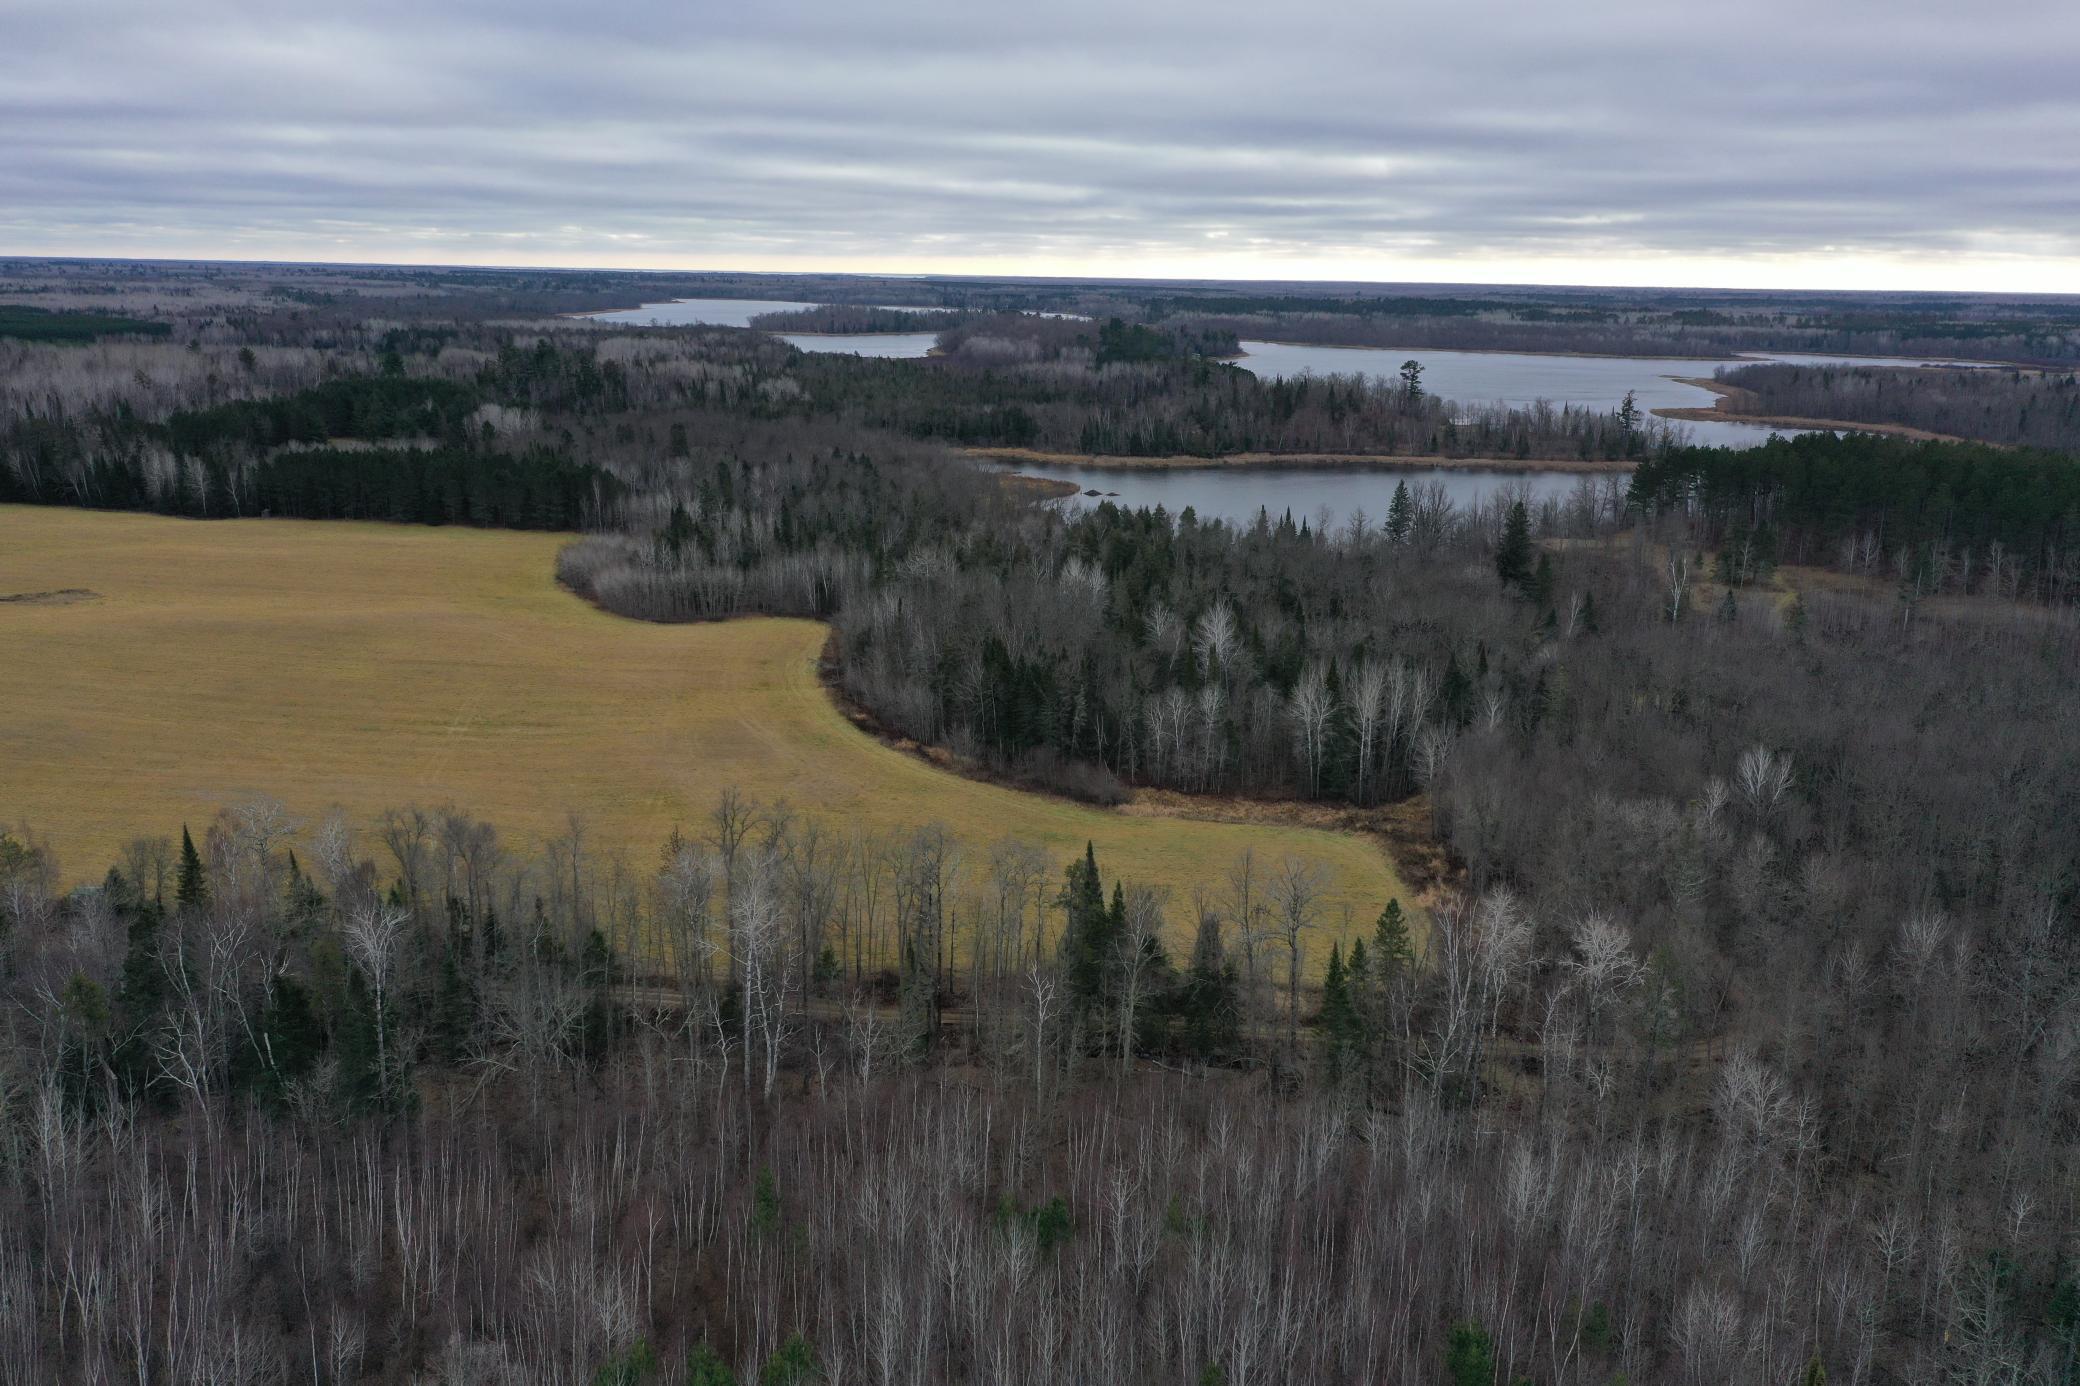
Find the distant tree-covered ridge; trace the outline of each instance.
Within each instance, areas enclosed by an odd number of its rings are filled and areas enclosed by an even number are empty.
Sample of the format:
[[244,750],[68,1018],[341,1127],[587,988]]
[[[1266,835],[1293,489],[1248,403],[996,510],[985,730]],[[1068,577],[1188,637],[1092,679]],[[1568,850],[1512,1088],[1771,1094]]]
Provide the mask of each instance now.
[[0,304],[0,337],[52,343],[81,343],[112,335],[167,336],[172,328],[166,323],[143,320],[115,314],[69,311],[55,311],[27,305]]

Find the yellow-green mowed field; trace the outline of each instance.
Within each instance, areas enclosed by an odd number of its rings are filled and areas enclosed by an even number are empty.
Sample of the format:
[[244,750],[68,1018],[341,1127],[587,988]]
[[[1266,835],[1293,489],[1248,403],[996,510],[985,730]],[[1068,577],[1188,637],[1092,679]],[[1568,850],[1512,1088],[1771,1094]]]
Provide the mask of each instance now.
[[309,824],[337,804],[363,826],[384,807],[456,805],[492,822],[516,848],[562,832],[569,812],[583,814],[596,845],[646,869],[675,824],[698,833],[722,788],[787,802],[838,827],[905,828],[940,822],[973,845],[1012,835],[1041,845],[1063,862],[1094,839],[1106,877],[1173,887],[1172,945],[1185,942],[1191,888],[1217,881],[1246,845],[1268,864],[1288,855],[1318,860],[1334,875],[1321,932],[1308,948],[1316,971],[1345,912],[1363,929],[1399,886],[1377,844],[1353,834],[1114,813],[969,780],[883,744],[852,726],[830,701],[814,671],[825,628],[809,620],[755,619],[712,625],[652,625],[605,614],[555,584],[554,557],[569,536],[293,520],[190,521],[154,516],[0,505],[0,600],[0,657],[0,825],[29,825],[52,845],[68,880],[96,881],[130,838],[202,828],[220,808],[258,795],[277,799]]

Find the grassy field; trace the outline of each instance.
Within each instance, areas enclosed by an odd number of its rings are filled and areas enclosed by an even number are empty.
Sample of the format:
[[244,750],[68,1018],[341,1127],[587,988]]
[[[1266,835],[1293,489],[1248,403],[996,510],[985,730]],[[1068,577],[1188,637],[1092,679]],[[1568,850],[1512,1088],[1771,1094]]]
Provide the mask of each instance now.
[[[1106,876],[1174,887],[1181,907],[1194,884],[1214,882],[1246,844],[1269,862],[1291,855],[1317,859],[1335,874],[1328,916],[1368,922],[1398,886],[1379,848],[1367,838],[1297,827],[1214,823],[1099,810],[968,780],[882,744],[853,727],[830,702],[814,672],[825,629],[814,622],[764,619],[717,625],[654,626],[606,615],[556,586],[551,571],[563,536],[284,520],[210,521],[0,506],[0,824],[29,824],[52,843],[68,879],[97,880],[128,838],[206,824],[220,807],[255,795],[276,798],[309,823],[337,804],[363,824],[384,807],[453,804],[495,823],[515,847],[563,831],[567,811],[583,813],[597,844],[647,871],[675,823],[697,833],[725,785],[848,825],[895,828],[943,822],[970,843],[1017,835],[1064,859],[1095,839]],[[1319,963],[1333,930],[1323,930],[1309,949]],[[1188,909],[1174,908],[1171,924],[1181,943]]]

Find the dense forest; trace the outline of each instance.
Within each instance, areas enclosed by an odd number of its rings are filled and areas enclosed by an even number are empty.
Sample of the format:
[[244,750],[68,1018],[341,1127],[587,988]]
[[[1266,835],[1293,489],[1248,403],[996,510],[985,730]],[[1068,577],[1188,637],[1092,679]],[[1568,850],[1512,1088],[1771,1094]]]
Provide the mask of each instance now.
[[[440,472],[530,458],[575,471],[585,524],[559,575],[610,611],[668,621],[776,611],[831,621],[830,681],[873,723],[945,749],[956,767],[1088,797],[1219,794],[1225,812],[1313,814],[1393,843],[1421,899],[1373,901],[1349,951],[1324,949],[1320,878],[1303,859],[1213,861],[1188,899],[1118,876],[1103,838],[1068,862],[1013,841],[964,854],[933,824],[879,837],[727,792],[644,863],[600,857],[582,831],[521,843],[455,805],[297,824],[266,802],[235,803],[213,824],[145,824],[119,863],[58,863],[28,823],[0,839],[0,1375],[8,1379],[375,1382],[1320,1381],[2071,1384],[2080,1360],[2080,687],[2070,458],[1818,434],[1733,454],[1513,419],[1537,447],[1625,450],[1638,469],[1542,502],[1506,491],[1470,508],[1413,485],[1381,516],[1202,516],[1035,505],[939,444],[1017,408],[1035,429],[1405,439],[1464,416],[1419,394],[1252,388],[1163,327],[977,315],[932,363],[809,358],[762,333],[508,322],[515,291],[406,279],[377,315],[341,281],[294,272],[275,287],[240,279],[170,340],[0,345],[0,479],[44,502],[86,504],[137,458],[135,504],[274,483],[336,513],[441,495]],[[516,523],[470,491],[452,521]]]
[[[269,515],[318,519],[358,519],[536,529],[581,529],[613,513],[622,485],[611,474],[543,445],[515,454],[498,449],[488,422],[477,432],[466,425],[479,400],[475,391],[448,382],[392,376],[338,378],[290,395],[176,412],[163,424],[142,423],[125,408],[75,427],[62,417],[17,421],[7,467],[0,469],[0,502],[52,503],[211,518]],[[392,439],[402,446],[353,446]]]
[[109,314],[73,311],[56,311],[28,305],[0,304],[0,337],[40,342],[69,343],[84,342],[107,336],[165,337],[172,331],[169,324]]
[[2057,365],[2080,361],[2080,308],[2070,298],[1945,300],[1886,295],[1766,294],[1497,289],[1478,297],[1422,296],[1358,292],[1272,295],[1149,292],[1140,301],[1150,322],[1231,333],[1241,338],[1352,346],[1553,352],[1680,357],[1727,357],[1747,352],[1949,357]]
[[2033,372],[1984,369],[1900,369],[1772,364],[1746,366],[1717,373],[1735,393],[1719,408],[1727,413],[1901,425],[1929,432],[2080,454],[2080,377],[2069,370]]
[[[531,850],[455,809],[296,825],[265,804],[240,805],[188,845],[144,836],[96,892],[62,896],[32,834],[6,847],[10,1066],[28,1099],[5,1174],[16,1238],[0,1350],[23,1380],[127,1373],[255,1381],[316,1356],[324,1380],[650,1380],[648,1362],[755,1374],[786,1353],[835,1379],[1113,1379],[1780,1380],[1819,1363],[1832,1379],[2067,1379],[2078,1338],[2070,1242],[2080,955],[2074,939],[2074,639],[1994,622],[1899,625],[1857,600],[1814,597],[1803,620],[1668,618],[1660,565],[1621,550],[1563,566],[1596,612],[1545,666],[1566,695],[1529,730],[1494,674],[1465,728],[1434,707],[1427,796],[1466,877],[1413,928],[1392,909],[1305,993],[1285,986],[1288,952],[1318,958],[1304,861],[1215,862],[1194,900],[1157,897],[1107,872],[1104,845],[1068,864],[1006,844],[960,870],[931,829],[872,840],[728,795],[645,866],[589,856],[576,832]],[[1522,607],[1458,541],[1388,562],[1408,622],[1525,630]],[[1197,942],[1171,954],[1153,940],[1181,915]]]
[[1872,434],[1827,435],[1816,432],[1746,450],[1683,448],[1644,461],[1633,475],[1631,494],[1638,505],[1679,511],[1697,519],[1700,539],[1712,547],[1740,553],[1745,566],[1783,561],[1896,577],[1907,594],[1956,591],[2029,596],[2064,607],[2080,589],[2080,458],[1970,443],[1911,442]]

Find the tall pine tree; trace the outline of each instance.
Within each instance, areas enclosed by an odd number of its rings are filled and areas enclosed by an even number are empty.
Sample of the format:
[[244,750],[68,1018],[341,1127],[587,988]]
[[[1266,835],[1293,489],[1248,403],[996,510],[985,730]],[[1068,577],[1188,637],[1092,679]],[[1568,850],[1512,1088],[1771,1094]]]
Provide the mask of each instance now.
[[1413,506],[1405,480],[1400,480],[1397,485],[1389,507],[1387,519],[1387,530],[1392,539],[1398,542],[1406,540],[1412,528],[1413,516]]
[[1529,532],[1527,512],[1522,500],[1512,502],[1507,514],[1502,538],[1495,557],[1496,572],[1505,586],[1523,586],[1532,575],[1532,545]]
[[207,905],[209,898],[207,875],[188,828],[183,824],[181,852],[177,878],[176,904],[181,911],[198,911]]
[[1085,859],[1070,864],[1059,900],[1065,912],[1065,926],[1060,947],[1061,960],[1073,1007],[1081,1014],[1101,1006],[1114,951],[1114,920],[1107,908],[1092,844],[1087,843]]

